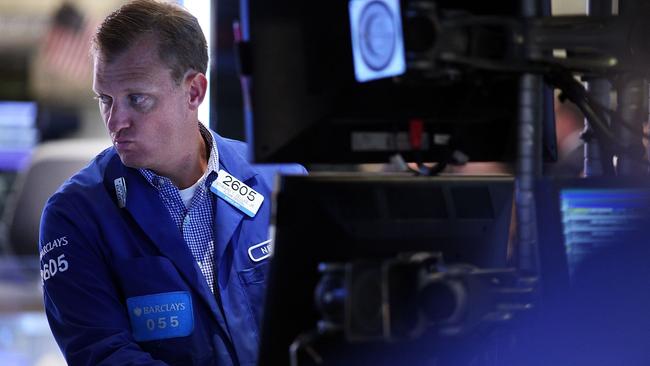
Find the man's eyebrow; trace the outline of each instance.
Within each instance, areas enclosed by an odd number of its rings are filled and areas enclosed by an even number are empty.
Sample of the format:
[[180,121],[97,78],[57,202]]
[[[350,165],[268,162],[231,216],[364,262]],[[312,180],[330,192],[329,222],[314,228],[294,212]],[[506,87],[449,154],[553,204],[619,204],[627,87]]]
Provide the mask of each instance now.
[[130,87],[123,89],[124,92],[129,93],[144,93],[148,92],[153,88],[143,87]]
[[[150,93],[157,88],[153,86],[146,83],[133,83],[136,85],[130,85],[124,88],[119,90],[119,92],[124,93]],[[100,89],[91,88],[92,92],[97,95],[102,95],[105,93]]]

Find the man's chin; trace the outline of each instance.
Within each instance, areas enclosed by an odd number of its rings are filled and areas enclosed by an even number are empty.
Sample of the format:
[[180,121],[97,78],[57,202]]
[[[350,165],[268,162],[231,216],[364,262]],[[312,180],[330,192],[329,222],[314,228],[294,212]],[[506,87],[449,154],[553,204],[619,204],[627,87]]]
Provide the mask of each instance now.
[[143,162],[138,160],[133,157],[126,154],[119,154],[118,152],[118,154],[123,165],[127,167],[136,169],[145,168],[145,164],[143,164]]

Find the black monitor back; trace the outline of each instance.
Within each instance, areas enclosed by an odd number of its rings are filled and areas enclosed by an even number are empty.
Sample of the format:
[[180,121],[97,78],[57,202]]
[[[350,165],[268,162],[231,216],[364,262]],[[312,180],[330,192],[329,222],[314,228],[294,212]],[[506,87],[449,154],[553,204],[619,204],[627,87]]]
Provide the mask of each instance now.
[[289,347],[298,335],[314,329],[320,317],[314,303],[314,292],[319,279],[317,264],[327,262],[348,262],[365,259],[393,259],[398,253],[422,251],[444,253],[445,263],[469,263],[483,267],[505,267],[508,263],[508,243],[514,185],[512,177],[439,177],[435,178],[396,176],[377,177],[328,175],[283,177],[276,200],[274,252],[271,261],[262,330],[259,365],[289,365]]
[[[408,161],[441,161],[453,150],[463,151],[471,161],[512,161],[515,157],[519,98],[519,74],[464,68],[451,80],[426,77],[415,71],[407,71],[403,78],[388,78],[362,83],[355,81],[347,1],[308,2],[285,0],[242,0],[243,33],[249,38],[250,46],[246,64],[250,69],[252,84],[251,94],[252,108],[247,115],[246,136],[252,148],[252,159],[257,162],[288,162],[338,164],[388,162],[390,156],[399,152]],[[437,8],[446,11],[461,11],[476,15],[520,17],[520,0],[510,0],[497,2],[432,0]],[[543,123],[544,155],[548,161],[556,159],[556,141],[552,91],[546,87],[543,100]],[[420,149],[409,142],[410,121],[422,121],[422,136]],[[409,32],[404,30],[409,53]],[[550,6],[540,11],[550,14]],[[401,1],[402,7],[410,1]]]

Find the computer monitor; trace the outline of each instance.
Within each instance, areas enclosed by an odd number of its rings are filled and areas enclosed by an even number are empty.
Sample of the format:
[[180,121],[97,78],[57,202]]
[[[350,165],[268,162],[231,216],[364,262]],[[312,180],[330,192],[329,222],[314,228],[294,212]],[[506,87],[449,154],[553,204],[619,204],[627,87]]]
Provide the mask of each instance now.
[[[252,147],[252,159],[256,162],[299,162],[305,164],[333,164],[386,163],[393,154],[399,153],[408,161],[441,161],[452,151],[461,151],[472,161],[513,161],[516,153],[519,94],[519,74],[489,71],[468,67],[441,78],[410,67],[409,55],[427,53],[427,49],[415,51],[423,39],[413,40],[413,35],[436,33],[408,17],[407,4],[428,3],[441,12],[494,16],[516,17],[520,15],[520,0],[494,2],[437,0],[425,2],[386,0],[371,2],[365,6],[394,11],[397,3],[402,4],[401,23],[391,27],[381,26],[389,23],[376,22],[378,30],[365,54],[377,54],[377,58],[366,62],[371,66],[385,61],[385,49],[403,51],[408,67],[387,67],[388,73],[367,77],[355,67],[356,53],[361,46],[355,47],[355,24],[365,19],[354,6],[361,0],[319,2],[242,0],[242,30],[249,43],[242,61],[250,73],[252,108],[246,116],[246,136]],[[556,142],[552,91],[544,88],[543,121],[544,156],[551,162],[556,158]],[[468,47],[479,52],[508,53],[507,47],[478,32],[466,40],[448,39],[444,42],[467,41]],[[387,46],[373,45],[386,37],[388,27],[399,39]]]
[[29,161],[33,149],[36,145],[38,141],[38,132],[36,124],[37,116],[37,106],[36,102],[30,101],[0,101],[0,171],[11,172],[15,172],[24,168]]
[[538,315],[532,326],[521,330],[529,344],[521,350],[523,361],[517,364],[569,364],[574,365],[647,364],[649,360],[645,335],[650,324],[647,310],[650,305],[648,286],[650,282],[650,268],[647,264],[650,253],[650,180],[646,177],[591,177],[579,179],[545,179],[537,183],[536,198],[540,261],[541,296],[536,305]]
[[612,263],[635,252],[650,236],[650,179],[641,177],[627,177],[553,178],[549,177],[539,181],[536,188],[536,198],[540,256],[540,272],[546,293],[557,298],[565,295],[572,287],[589,281],[585,274],[590,266],[608,256]]
[[317,310],[314,298],[319,278],[318,263],[341,263],[367,259],[381,260],[394,258],[400,253],[427,251],[443,253],[445,263],[467,263],[486,268],[505,268],[508,264],[508,244],[514,185],[513,177],[431,177],[319,174],[308,176],[282,176],[274,206],[276,210],[273,221],[275,231],[273,255],[271,259],[261,334],[259,365],[289,365],[289,347],[298,336],[314,329],[322,315]]

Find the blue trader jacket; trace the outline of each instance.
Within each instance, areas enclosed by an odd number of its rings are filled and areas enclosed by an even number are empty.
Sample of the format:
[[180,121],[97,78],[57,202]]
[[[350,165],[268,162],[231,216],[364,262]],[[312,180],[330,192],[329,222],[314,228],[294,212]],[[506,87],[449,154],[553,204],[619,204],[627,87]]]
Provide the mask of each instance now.
[[63,185],[48,201],[42,215],[39,249],[46,313],[53,333],[69,365],[252,365],[256,362],[268,252],[271,191],[276,173],[301,174],[306,171],[299,165],[251,166],[246,159],[246,144],[223,138],[215,134],[219,156],[219,167],[264,196],[264,201],[253,219],[220,197],[215,200],[215,254],[216,284],[214,295],[210,290],[181,234],[175,226],[156,189],[147,182],[138,170],[123,166],[113,147],[105,150],[86,167]]

